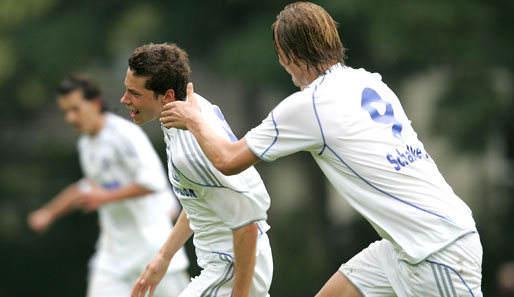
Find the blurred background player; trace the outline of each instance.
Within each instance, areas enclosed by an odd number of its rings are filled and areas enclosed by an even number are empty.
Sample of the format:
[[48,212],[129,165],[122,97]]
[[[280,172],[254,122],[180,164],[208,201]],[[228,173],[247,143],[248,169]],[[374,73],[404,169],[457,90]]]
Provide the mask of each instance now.
[[200,115],[191,84],[187,89],[188,101],[168,104],[161,119],[166,127],[186,128],[193,133],[210,161],[224,174],[235,174],[261,160],[270,161],[301,151],[309,152],[337,191],[361,214],[368,220],[382,238],[344,263],[319,292],[317,297],[398,296],[482,296],[481,285],[482,246],[471,211],[446,182],[414,131],[397,97],[382,80],[379,74],[344,66],[344,50],[338,34],[337,24],[321,6],[307,2],[297,2],[288,5],[280,12],[272,26],[273,42],[280,63],[290,75],[294,84],[301,89],[280,102],[262,123],[247,133],[243,139],[233,143],[218,136]]
[[[162,128],[168,156],[168,169],[169,177],[176,195],[183,206],[183,210],[173,230],[160,252],[142,273],[140,278],[134,286],[132,297],[143,297],[148,289],[151,297],[161,278],[170,260],[174,259],[176,251],[194,234],[193,241],[196,250],[198,265],[203,269],[199,276],[195,277],[179,297],[215,296],[222,297],[267,297],[272,280],[273,266],[271,249],[266,231],[270,228],[266,221],[270,198],[258,172],[252,167],[234,176],[225,176],[210,163],[200,149],[194,137],[189,131]],[[186,85],[189,80],[190,68],[187,53],[173,44],[148,44],[135,49],[128,62],[129,66],[125,80],[126,93],[120,101],[130,109],[130,115],[134,122],[139,124],[158,119],[165,103],[186,99]],[[198,95],[201,107],[201,115],[217,133],[226,139],[236,141],[237,139],[224,119],[220,109]]]
[[[54,198],[41,208],[29,214],[27,223],[34,231],[43,232],[58,218],[70,211],[80,209],[86,212],[98,210],[100,231],[96,252],[90,261],[87,297],[129,296],[133,284],[141,271],[157,252],[172,229],[172,214],[177,215],[179,206],[169,187],[162,164],[148,138],[141,128],[114,114],[104,111],[99,88],[93,80],[86,76],[77,76],[64,79],[59,86],[57,92],[57,103],[64,116],[65,120],[81,134],[78,144],[81,167],[85,177],[79,181],[68,186]],[[167,270],[163,284],[156,292],[156,296],[176,297],[188,283],[189,277],[186,270],[190,264],[184,252],[181,248]]]

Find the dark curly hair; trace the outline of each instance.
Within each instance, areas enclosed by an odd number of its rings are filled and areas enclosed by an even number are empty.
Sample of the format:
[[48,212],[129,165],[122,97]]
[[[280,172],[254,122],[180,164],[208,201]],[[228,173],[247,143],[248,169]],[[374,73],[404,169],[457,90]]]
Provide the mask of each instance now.
[[187,53],[175,44],[166,43],[158,44],[151,43],[139,47],[135,49],[128,61],[129,67],[135,76],[143,76],[148,78],[145,87],[149,90],[153,91],[157,94],[164,94],[169,89],[174,89],[176,100],[184,100],[186,96],[186,87],[189,80],[191,71]]

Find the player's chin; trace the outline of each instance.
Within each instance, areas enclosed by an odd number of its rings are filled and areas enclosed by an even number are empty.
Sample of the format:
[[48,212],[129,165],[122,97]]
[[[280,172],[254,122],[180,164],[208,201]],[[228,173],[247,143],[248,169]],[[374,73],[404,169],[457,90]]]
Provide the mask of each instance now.
[[140,114],[137,114],[139,115],[133,118],[132,119],[135,124],[141,125],[146,123],[150,121],[147,117],[145,117]]
[[88,131],[86,129],[81,126],[77,126],[79,125],[75,126],[74,127],[75,131],[81,134],[88,133]]

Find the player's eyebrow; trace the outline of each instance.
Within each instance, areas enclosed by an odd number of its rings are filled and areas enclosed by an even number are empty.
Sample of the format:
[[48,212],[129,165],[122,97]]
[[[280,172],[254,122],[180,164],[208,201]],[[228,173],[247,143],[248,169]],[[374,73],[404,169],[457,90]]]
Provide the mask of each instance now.
[[140,95],[141,94],[133,89],[126,87],[127,91],[131,93],[136,95]]

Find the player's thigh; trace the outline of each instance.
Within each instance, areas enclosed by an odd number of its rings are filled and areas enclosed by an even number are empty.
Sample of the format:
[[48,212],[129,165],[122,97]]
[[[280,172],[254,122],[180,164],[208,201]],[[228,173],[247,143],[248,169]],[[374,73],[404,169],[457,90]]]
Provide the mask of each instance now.
[[107,272],[99,271],[92,271],[89,277],[87,292],[87,297],[101,297],[124,296],[130,296],[131,290],[131,284],[125,280],[119,278]]
[[391,243],[386,240],[381,240],[372,244],[349,261],[341,266],[340,270],[361,294],[367,297],[381,297],[392,296],[407,297],[411,296],[440,297],[466,296],[481,297],[481,273],[482,249],[477,232],[463,237],[444,249],[432,255],[420,263],[413,265],[401,260]]
[[[345,277],[341,278],[336,274],[330,279],[320,293],[329,289],[335,293],[339,289],[342,295],[331,294],[322,296],[355,296],[355,291],[359,292],[362,296],[371,297],[392,297],[396,295],[388,278],[382,260],[385,258],[389,258],[393,257],[393,248],[391,243],[385,240],[380,240],[371,244],[366,248],[340,267],[339,272]],[[394,269],[394,267],[388,267],[388,269]]]
[[[213,254],[211,261],[205,261],[207,264],[201,272],[199,276],[193,278],[186,288],[178,297],[193,297],[206,296],[231,297],[234,283],[235,271],[235,264],[230,256],[226,255],[219,255]],[[249,293],[249,297],[264,297],[269,296],[268,292],[271,282],[273,267],[271,255],[271,250],[267,248],[264,241],[264,248],[259,245],[256,257],[256,263],[254,275]]]
[[180,294],[186,287],[189,284],[190,280],[189,274],[184,270],[182,271],[178,271],[171,273],[167,273],[160,282],[155,291],[154,296],[157,297],[176,297],[180,295]]
[[417,265],[412,265],[404,264],[404,268],[402,273],[409,283],[410,291],[413,296],[431,296],[438,297],[467,296],[482,297],[481,284],[481,275],[482,249],[477,232],[465,236],[446,248],[432,255],[422,262]]
[[233,262],[227,256],[224,261],[210,262],[204,268],[199,275],[191,279],[191,281],[183,292],[178,297],[193,297],[206,296],[229,297],[231,296],[235,272],[235,267]]

